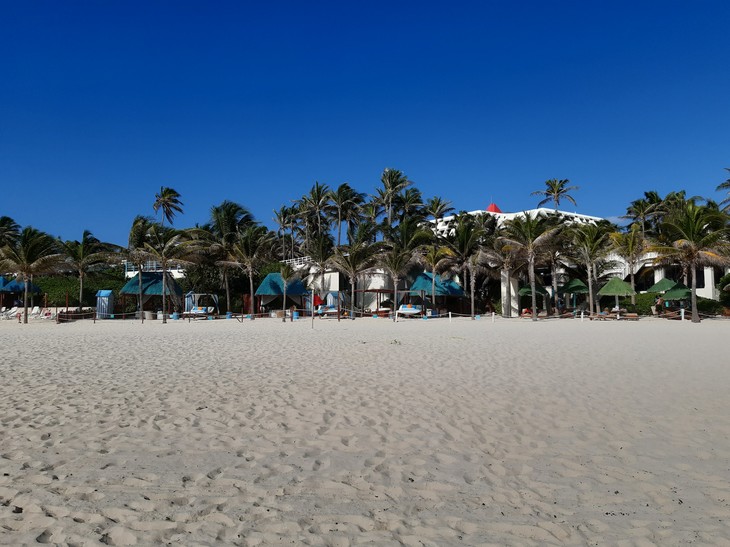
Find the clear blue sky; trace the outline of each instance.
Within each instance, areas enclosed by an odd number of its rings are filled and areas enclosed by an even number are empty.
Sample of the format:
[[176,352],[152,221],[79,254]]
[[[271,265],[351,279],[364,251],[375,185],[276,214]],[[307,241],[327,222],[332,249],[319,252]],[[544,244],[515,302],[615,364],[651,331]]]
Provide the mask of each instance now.
[[484,209],[492,199],[506,212],[533,208],[538,200],[529,194],[550,178],[566,178],[581,188],[574,193],[580,213],[617,217],[646,190],[667,191],[685,189],[688,193],[721,198],[714,188],[727,178],[730,159],[730,5],[726,1],[416,2],[156,2],[0,1],[0,213],[66,239],[79,239],[84,228],[106,241],[124,244],[134,215],[151,214],[154,195],[163,184],[180,191],[185,210],[175,223],[180,228],[206,222],[211,207],[228,198],[247,206],[259,220],[273,228],[272,211],[302,196],[316,180],[334,187],[346,181],[362,192],[374,193],[384,167],[402,169],[428,197],[440,194],[460,210]]

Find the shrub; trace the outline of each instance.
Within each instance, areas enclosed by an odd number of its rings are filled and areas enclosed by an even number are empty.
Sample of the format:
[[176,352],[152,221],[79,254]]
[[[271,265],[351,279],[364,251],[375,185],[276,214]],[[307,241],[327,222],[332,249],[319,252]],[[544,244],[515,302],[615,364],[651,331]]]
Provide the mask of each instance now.
[[724,287],[730,285],[730,273],[722,277],[718,282],[717,287],[720,292],[719,300],[722,305],[726,307],[730,308],[730,290],[724,290]]
[[697,307],[698,311],[702,314],[711,315],[721,315],[725,307],[722,302],[715,301],[715,300],[698,297]]

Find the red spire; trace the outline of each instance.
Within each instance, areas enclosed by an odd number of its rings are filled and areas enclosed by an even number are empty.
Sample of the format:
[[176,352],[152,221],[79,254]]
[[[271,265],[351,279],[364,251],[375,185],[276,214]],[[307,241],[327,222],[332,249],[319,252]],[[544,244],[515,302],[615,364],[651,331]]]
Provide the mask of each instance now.
[[501,209],[494,203],[492,202],[487,208],[486,210],[489,212],[496,213],[502,213]]

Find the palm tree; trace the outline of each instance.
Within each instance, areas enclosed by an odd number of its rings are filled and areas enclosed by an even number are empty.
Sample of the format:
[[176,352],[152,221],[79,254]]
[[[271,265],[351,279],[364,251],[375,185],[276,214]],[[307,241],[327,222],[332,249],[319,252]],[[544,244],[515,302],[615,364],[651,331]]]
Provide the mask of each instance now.
[[531,291],[532,307],[532,320],[537,321],[537,309],[535,267],[538,256],[551,242],[560,228],[555,225],[546,217],[539,215],[531,216],[527,213],[523,213],[506,222],[503,233],[501,237],[503,242],[512,249],[524,256],[526,260]]
[[410,187],[405,189],[393,198],[393,208],[399,217],[400,223],[406,218],[415,218],[424,219],[423,204],[423,200],[421,191],[414,187]]
[[300,276],[299,272],[293,269],[289,264],[283,262],[279,264],[279,272],[282,278],[283,287],[282,316],[282,321],[286,323],[286,308],[287,288],[289,283]]
[[0,216],[0,248],[13,243],[18,237],[20,233],[20,227],[13,219],[7,216]]
[[[389,274],[393,283],[394,295],[393,301],[394,311],[398,302],[397,297],[398,285],[400,281],[413,265],[419,262],[418,251],[420,247],[430,241],[433,232],[426,230],[420,227],[416,219],[407,219],[396,227],[390,230],[387,236],[387,242],[384,247],[384,251],[380,253],[379,263]],[[395,322],[395,312],[392,318]]]
[[83,300],[83,293],[84,279],[89,271],[95,266],[108,262],[112,256],[118,256],[118,252],[114,252],[117,247],[110,244],[103,243],[99,240],[88,230],[84,230],[81,241],[65,241],[58,240],[58,247],[61,254],[65,257],[64,266],[76,272],[79,277],[79,310],[81,309]]
[[330,192],[330,198],[337,227],[337,246],[341,246],[341,227],[344,220],[347,224],[348,242],[350,242],[352,233],[352,221],[360,207],[364,202],[365,198],[365,194],[356,191],[346,182]]
[[325,275],[329,260],[333,254],[333,243],[332,238],[328,233],[314,236],[306,250],[307,255],[309,258],[309,264],[315,268],[316,272],[320,274],[320,296],[324,296],[326,292],[325,281]]
[[621,218],[630,219],[633,223],[637,223],[640,226],[642,238],[646,236],[646,224],[655,212],[655,206],[650,203],[647,199],[642,198],[632,201],[627,210],[626,214]]
[[[177,263],[190,263],[189,258],[193,251],[193,246],[197,245],[197,241],[193,240],[187,232],[164,227],[160,224],[152,224],[147,233],[147,238],[144,244],[145,253],[151,258],[161,264],[162,272],[162,308],[163,312],[162,323],[167,323],[167,306],[166,302],[167,292],[168,264],[173,261]],[[140,270],[140,278],[142,274]]]
[[244,227],[253,223],[254,219],[251,213],[240,204],[226,200],[219,205],[211,208],[211,218],[209,224],[205,227],[212,236],[213,242],[210,248],[213,253],[221,258],[216,264],[220,266],[226,295],[226,311],[231,311],[231,303],[228,270],[228,262],[232,255],[232,249],[237,237],[238,231]]
[[559,206],[561,200],[565,199],[574,205],[578,205],[569,192],[580,188],[577,186],[566,186],[571,182],[567,179],[550,179],[545,182],[545,189],[532,192],[532,195],[536,195],[543,196],[543,199],[538,203],[538,207],[552,201],[554,205],[555,211],[557,214]]
[[435,288],[437,271],[442,267],[446,267],[449,259],[454,257],[454,252],[438,238],[435,237],[431,244],[427,246],[425,252],[421,257],[423,264],[425,264],[432,275],[431,305],[435,308],[436,304],[435,296],[436,290]]
[[[332,207],[330,203],[330,190],[328,186],[315,181],[308,194],[305,194],[297,203],[300,214],[305,221],[307,229],[305,240],[305,246],[311,235],[317,235],[321,234],[325,231],[327,219]],[[312,225],[312,221],[316,227],[316,232],[312,234],[309,229]]]
[[594,297],[595,287],[598,281],[597,270],[597,265],[609,252],[609,244],[608,233],[605,227],[593,224],[585,224],[576,227],[571,230],[572,240],[571,242],[572,246],[571,252],[575,261],[584,265],[587,271],[589,296],[589,309],[590,313],[594,313]]
[[432,216],[435,222],[447,215],[450,212],[454,211],[450,201],[442,199],[441,197],[436,196],[427,200],[424,207],[424,213],[428,216]]
[[486,260],[492,268],[501,270],[504,281],[503,282],[506,291],[504,300],[502,304],[502,316],[509,319],[512,315],[512,285],[511,280],[514,273],[520,269],[523,264],[519,259],[518,254],[508,245],[503,240],[501,236],[501,231],[498,231],[492,241],[491,244],[482,248]]
[[658,253],[658,263],[680,263],[685,270],[691,272],[691,290],[692,322],[700,322],[697,306],[696,281],[696,271],[698,267],[708,265],[725,265],[729,264],[728,253],[730,246],[727,238],[729,231],[726,215],[688,201],[680,208],[674,210],[664,223],[664,231],[668,235],[670,243],[666,244],[659,243],[650,247],[649,250]]
[[128,238],[128,243],[127,247],[124,251],[128,261],[135,265],[138,271],[138,309],[141,319],[142,313],[143,283],[142,274],[148,256],[145,249],[145,242],[147,241],[149,230],[153,223],[149,217],[137,216],[133,221]]
[[471,319],[475,319],[475,278],[482,259],[475,260],[482,247],[486,242],[487,232],[471,215],[462,214],[456,217],[454,231],[445,237],[445,241],[450,251],[451,256],[444,259],[443,266],[454,272],[461,272],[464,277],[465,287],[468,282],[470,293]]
[[351,289],[351,304],[350,317],[355,320],[355,287],[358,276],[374,265],[378,246],[371,243],[374,227],[367,223],[359,225],[358,230],[354,233],[349,245],[336,247],[328,262],[330,266],[347,276]]
[[385,208],[388,228],[393,225],[393,203],[397,195],[398,195],[409,186],[413,183],[407,179],[405,174],[398,170],[390,168],[385,168],[381,176],[381,184],[384,186],[378,190],[380,204]]
[[0,250],[0,271],[10,271],[14,273],[25,282],[23,303],[24,309],[24,323],[28,323],[28,299],[29,283],[34,275],[52,272],[57,266],[61,259],[56,240],[47,234],[28,226],[19,233],[17,238],[6,243]]
[[244,228],[239,232],[238,237],[232,248],[232,259],[229,264],[237,266],[247,273],[249,277],[250,293],[250,306],[249,311],[253,320],[255,314],[254,307],[254,278],[261,264],[271,257],[273,247],[275,243],[275,235],[265,227],[253,224]]
[[[716,191],[727,191],[728,193],[727,197],[722,201],[720,203],[721,206],[723,206],[723,212],[730,212],[730,178],[717,186]],[[726,168],[727,171],[730,172],[730,168]]]
[[183,203],[180,200],[180,194],[172,188],[166,187],[161,187],[159,193],[155,195],[155,200],[153,204],[153,209],[156,214],[161,208],[162,212],[162,224],[164,227],[164,219],[167,219],[168,223],[171,224],[176,213],[182,213],[182,207]]
[[[614,232],[608,235],[611,241],[613,252],[623,259],[629,267],[630,281],[632,289],[635,291],[635,274],[639,263],[646,250],[646,243],[643,235],[640,230],[639,225],[633,224],[626,233]],[[631,294],[631,304],[636,305],[635,294]]]

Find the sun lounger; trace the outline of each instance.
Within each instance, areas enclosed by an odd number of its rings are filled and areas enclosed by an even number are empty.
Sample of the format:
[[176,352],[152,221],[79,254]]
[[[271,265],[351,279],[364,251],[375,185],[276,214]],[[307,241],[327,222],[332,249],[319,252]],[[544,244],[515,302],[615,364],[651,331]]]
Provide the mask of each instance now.
[[639,315],[636,313],[627,312],[620,315],[619,318],[622,320],[628,320],[635,321],[639,320]]
[[6,320],[15,319],[19,311],[19,307],[13,307],[2,314],[1,318]]
[[421,306],[410,304],[402,304],[397,310],[397,315],[412,316],[418,315],[422,314]]
[[317,309],[317,314],[321,317],[338,317],[338,310],[337,306],[331,305],[320,305]]
[[189,310],[181,315],[184,318],[207,318],[215,313],[215,306],[204,307],[206,306],[194,306]]

